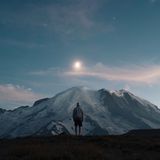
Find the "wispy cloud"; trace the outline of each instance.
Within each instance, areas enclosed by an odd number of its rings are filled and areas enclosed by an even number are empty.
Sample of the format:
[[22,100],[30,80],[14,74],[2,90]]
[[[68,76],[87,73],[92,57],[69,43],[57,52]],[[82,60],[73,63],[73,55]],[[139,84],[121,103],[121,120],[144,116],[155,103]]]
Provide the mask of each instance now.
[[154,3],[158,0],[148,0],[152,3]]
[[0,42],[1,44],[5,44],[13,46],[18,46],[26,48],[32,48],[30,49],[35,48],[42,48],[46,46],[44,44],[40,44],[31,42],[25,42],[14,39],[9,39],[11,38],[5,39],[3,38],[2,40],[0,37]]
[[94,66],[89,68],[85,68],[84,70],[78,72],[73,70],[71,71],[66,72],[65,74],[69,76],[89,77],[93,77],[98,78],[103,80],[116,81],[123,81],[133,83],[141,83],[150,84],[157,83],[160,78],[160,66],[156,65],[148,66],[135,66],[117,67],[110,67],[105,65],[101,63],[99,63]]
[[82,68],[81,70],[67,69],[55,68],[50,68],[45,70],[33,71],[29,73],[30,75],[39,76],[56,76],[68,79],[66,78],[70,77],[71,78],[90,78],[88,77],[97,78],[103,80],[111,81],[124,82],[128,85],[128,83],[147,84],[151,85],[152,84],[158,83],[160,79],[160,66],[158,65],[141,65],[123,66],[119,66],[117,67],[113,66],[109,66],[105,65],[102,63],[97,63],[96,65],[88,67],[87,66]]
[[115,29],[112,23],[105,23],[97,20],[96,18],[97,14],[102,7],[103,7],[104,1],[105,0],[76,0],[74,1],[69,1],[69,3],[61,4],[55,4],[48,6],[46,6],[46,12],[49,19],[48,20],[48,24],[47,28],[51,30],[53,30],[60,34],[64,36],[78,35],[82,36],[87,35],[91,32],[97,32],[95,31],[102,32],[113,32]]
[[0,99],[1,103],[0,105],[2,105],[4,103],[20,105],[26,105],[32,103],[36,100],[42,98],[43,96],[39,94],[33,92],[32,89],[23,87],[23,86],[16,85],[10,84],[1,84],[0,87]]
[[63,75],[61,74],[65,71],[57,67],[53,67],[53,68],[44,69],[35,71],[32,71],[28,73],[29,75],[40,76],[48,76],[48,75],[52,76],[57,75],[55,76],[60,75],[58,76]]
[[20,26],[25,27],[39,29],[37,28],[45,29],[48,31],[52,31],[62,35],[66,35],[66,36],[74,34],[78,34],[78,32],[83,32],[87,33],[91,31],[92,30],[97,30],[100,32],[105,30],[106,32],[110,32],[114,30],[114,26],[110,23],[105,24],[99,21],[97,21],[95,17],[103,5],[106,0],[70,0],[62,3],[58,2],[46,2],[46,3],[42,5],[39,1],[39,3],[28,3],[26,0],[25,4],[26,4],[24,8],[17,10],[12,9],[10,10],[5,9],[1,8],[0,13],[5,16],[1,17],[2,19],[0,20],[2,24],[7,25],[14,25],[14,27],[18,27],[19,28]]

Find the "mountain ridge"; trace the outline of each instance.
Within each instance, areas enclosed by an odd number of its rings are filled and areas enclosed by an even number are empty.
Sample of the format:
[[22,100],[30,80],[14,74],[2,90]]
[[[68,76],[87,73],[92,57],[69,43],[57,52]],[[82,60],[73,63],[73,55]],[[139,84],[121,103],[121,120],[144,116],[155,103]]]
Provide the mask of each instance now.
[[74,134],[74,125],[72,119],[72,112],[77,102],[80,102],[81,106],[84,111],[84,115],[83,132],[84,135],[96,135],[119,134],[124,134],[130,130],[137,129],[141,129],[160,128],[160,111],[157,106],[145,100],[138,97],[126,90],[112,91],[103,88],[98,90],[93,90],[86,87],[81,86],[79,87],[73,87],[66,90],[55,95],[54,97],[41,99],[35,102],[31,107],[27,106],[19,107],[11,111],[5,111],[0,114],[0,137],[21,137],[33,135],[43,135],[48,134],[55,135],[60,134],[64,132],[68,134]]

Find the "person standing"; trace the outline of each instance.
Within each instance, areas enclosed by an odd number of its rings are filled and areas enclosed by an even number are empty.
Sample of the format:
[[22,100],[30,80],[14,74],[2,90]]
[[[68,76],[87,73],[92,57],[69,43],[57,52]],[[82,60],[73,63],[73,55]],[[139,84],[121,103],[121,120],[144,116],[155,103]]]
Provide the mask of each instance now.
[[78,132],[80,136],[81,134],[81,130],[83,119],[83,111],[80,106],[79,103],[79,101],[73,111],[73,117],[75,128],[75,135],[77,135],[77,126],[79,128],[79,132]]

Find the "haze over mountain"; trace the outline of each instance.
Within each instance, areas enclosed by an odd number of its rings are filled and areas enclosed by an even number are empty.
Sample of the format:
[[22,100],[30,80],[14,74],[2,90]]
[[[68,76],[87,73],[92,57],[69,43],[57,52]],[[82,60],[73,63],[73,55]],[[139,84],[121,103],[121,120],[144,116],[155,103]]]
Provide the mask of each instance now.
[[26,106],[20,107],[16,109],[12,110],[0,110],[0,137],[8,137],[12,138],[33,135],[55,135],[63,133],[70,134],[74,134],[74,127],[72,119],[72,111],[78,101],[84,111],[83,135],[98,135],[117,134],[121,134],[125,133],[130,130],[135,129],[139,129],[160,128],[160,111],[157,106],[151,103],[146,100],[140,98],[125,90],[111,91],[104,89],[96,90],[92,90],[86,87],[74,87],[62,92],[51,98],[47,98],[36,101],[32,107]]

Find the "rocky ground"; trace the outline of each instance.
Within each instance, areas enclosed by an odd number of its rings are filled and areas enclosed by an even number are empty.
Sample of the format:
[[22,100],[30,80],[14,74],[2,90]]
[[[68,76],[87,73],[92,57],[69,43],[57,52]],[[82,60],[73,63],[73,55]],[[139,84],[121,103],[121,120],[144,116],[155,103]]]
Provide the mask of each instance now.
[[0,140],[0,159],[3,160],[60,160],[101,160],[144,160],[160,160],[160,136],[132,136],[128,135],[118,136],[93,137],[84,137],[66,136],[62,136],[46,137],[34,137],[20,138],[9,140],[6,139]]

